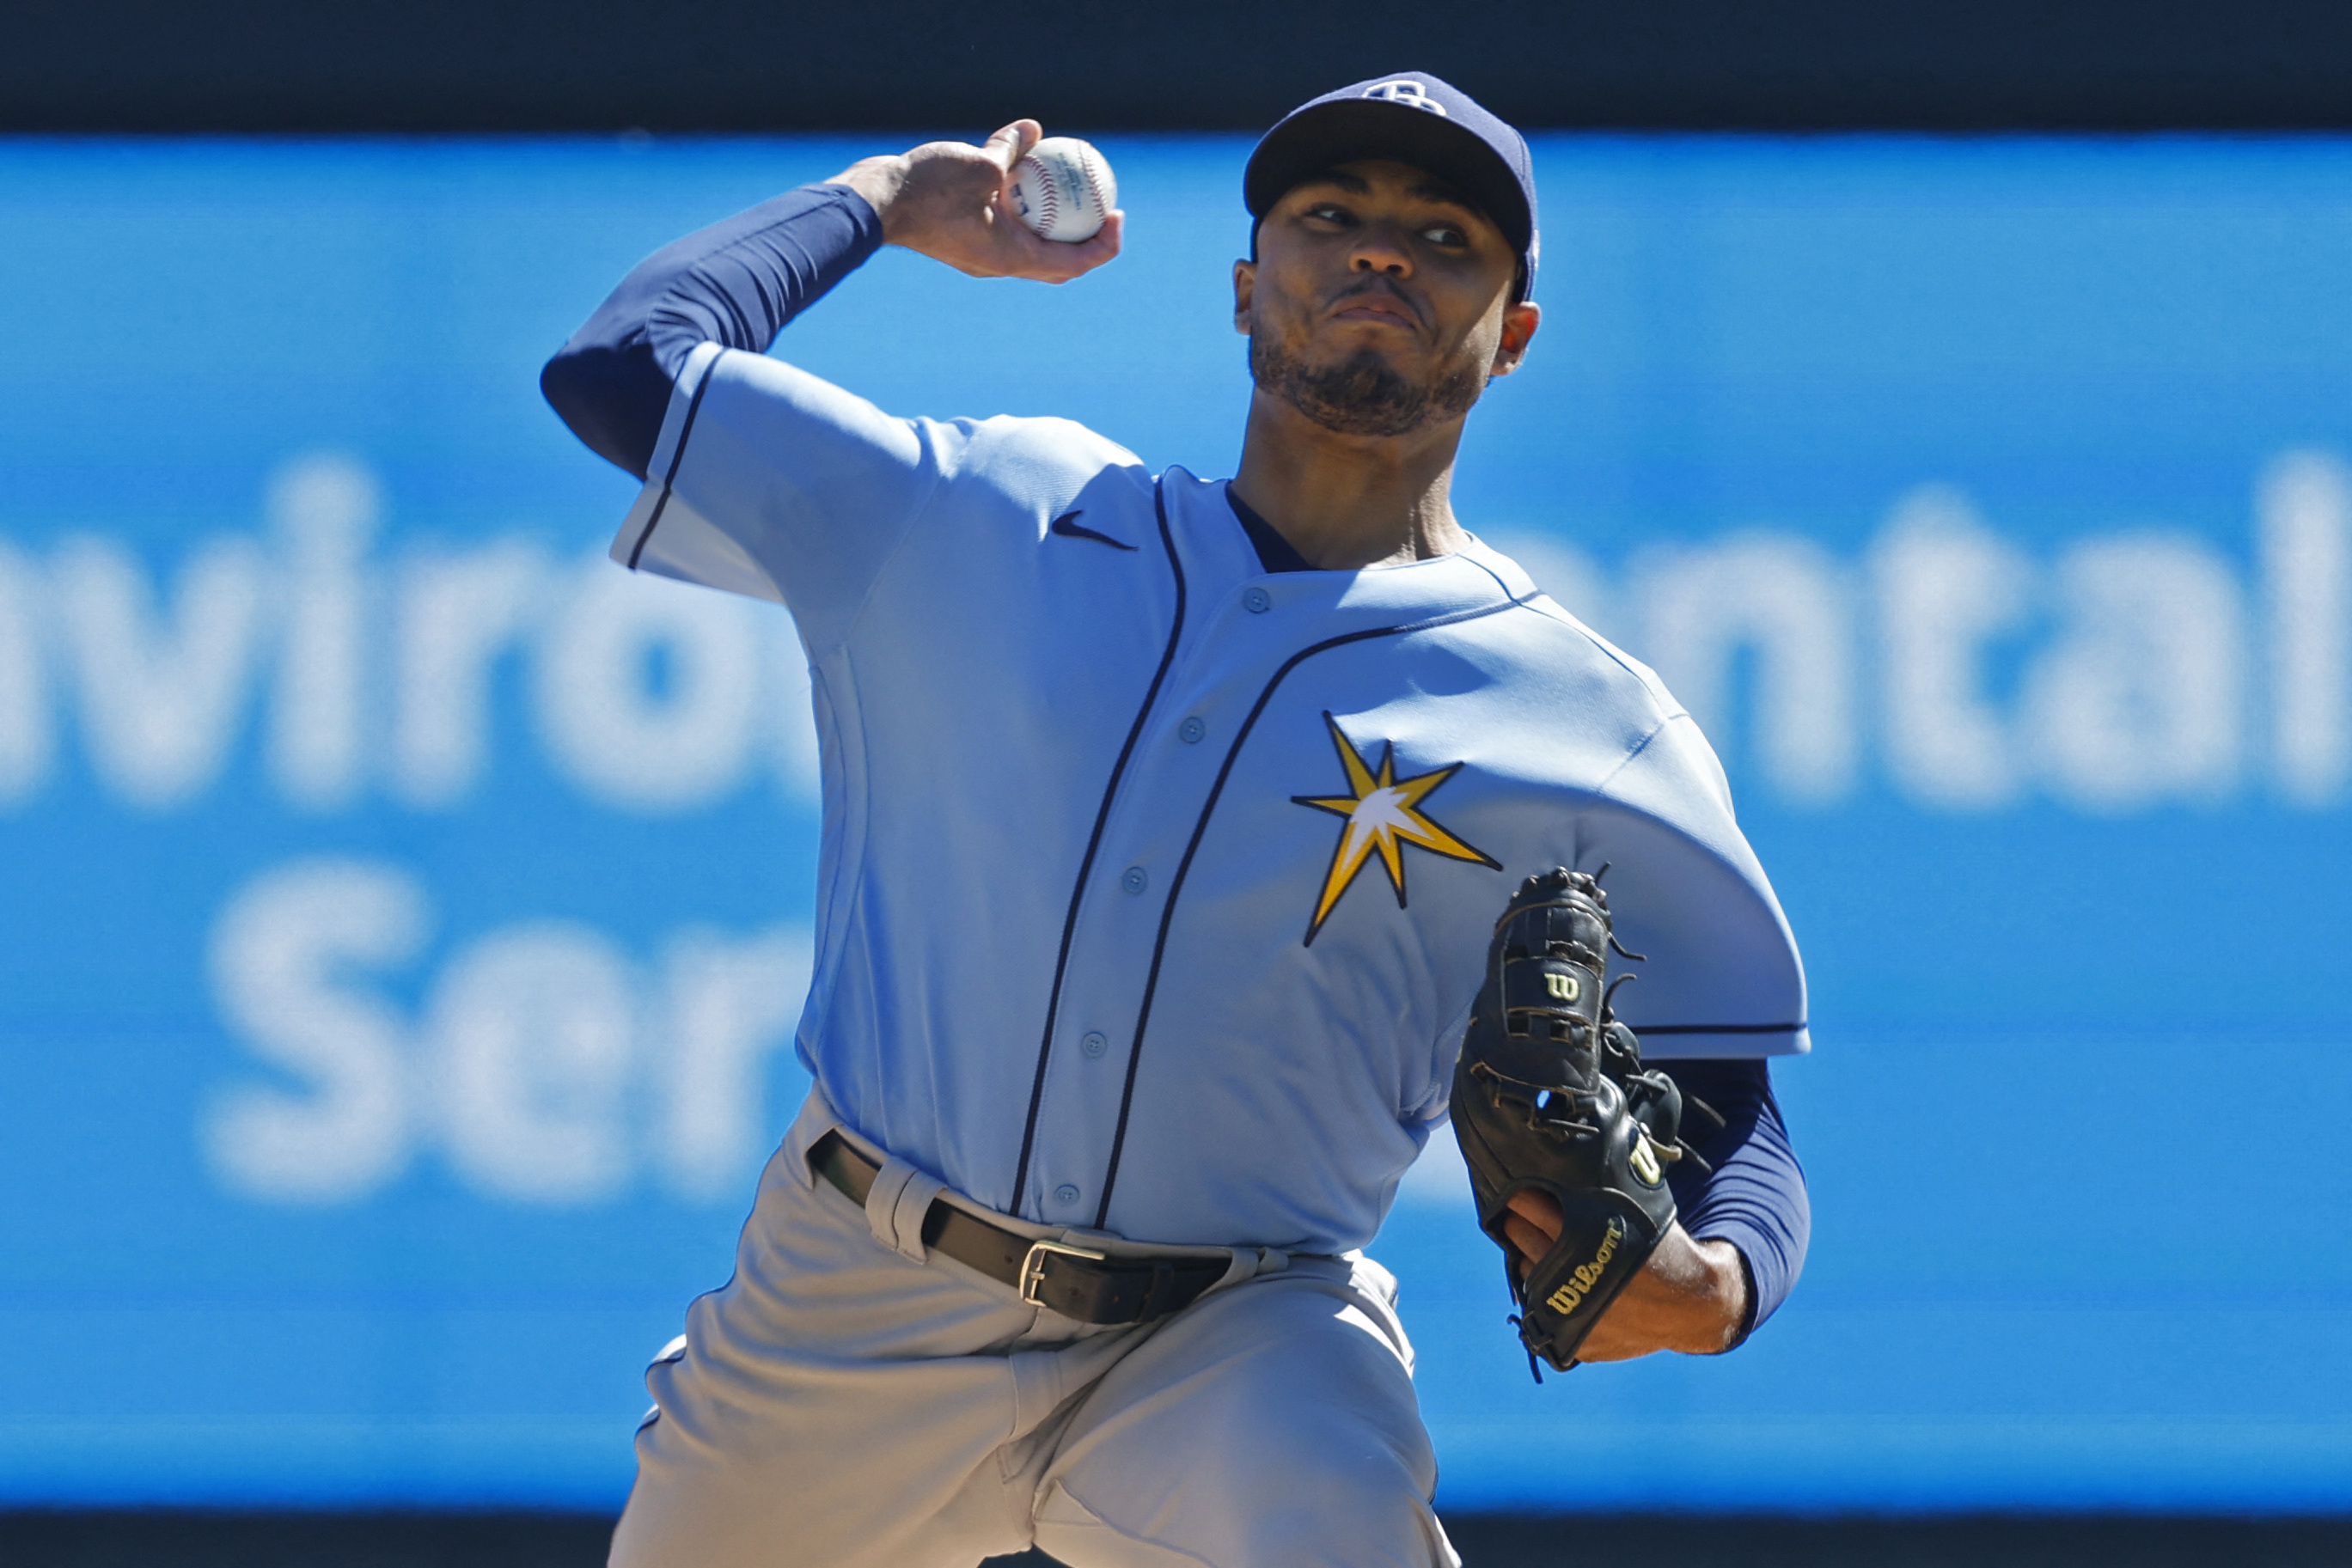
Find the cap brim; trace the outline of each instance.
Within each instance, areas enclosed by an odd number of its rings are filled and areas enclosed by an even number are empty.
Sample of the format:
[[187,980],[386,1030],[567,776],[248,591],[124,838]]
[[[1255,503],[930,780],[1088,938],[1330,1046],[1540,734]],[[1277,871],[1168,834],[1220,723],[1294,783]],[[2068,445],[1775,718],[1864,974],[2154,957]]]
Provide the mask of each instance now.
[[1303,181],[1344,162],[1369,158],[1391,158],[1416,165],[1461,189],[1500,228],[1515,250],[1525,252],[1531,237],[1532,220],[1517,173],[1485,139],[1446,118],[1412,106],[1380,99],[1360,99],[1328,102],[1302,109],[1274,128],[1255,150],[1244,173],[1244,204],[1253,217],[1263,217],[1284,194]]

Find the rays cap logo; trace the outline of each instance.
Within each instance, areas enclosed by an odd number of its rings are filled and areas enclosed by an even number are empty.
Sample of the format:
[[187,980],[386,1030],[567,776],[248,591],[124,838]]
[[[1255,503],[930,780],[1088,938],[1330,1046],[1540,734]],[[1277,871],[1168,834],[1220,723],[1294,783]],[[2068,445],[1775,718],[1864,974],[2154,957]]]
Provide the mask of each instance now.
[[1532,296],[1539,248],[1536,193],[1530,151],[1521,133],[1459,89],[1429,73],[1400,72],[1367,79],[1322,95],[1295,109],[1266,133],[1251,155],[1244,175],[1244,204],[1254,220],[1262,220],[1285,193],[1306,179],[1351,160],[1393,158],[1426,170],[1472,199],[1521,255],[1517,299]]
[[1444,103],[1428,96],[1422,83],[1415,79],[1403,78],[1378,83],[1365,89],[1360,96],[1369,99],[1378,99],[1403,104],[1444,116],[1448,114]]

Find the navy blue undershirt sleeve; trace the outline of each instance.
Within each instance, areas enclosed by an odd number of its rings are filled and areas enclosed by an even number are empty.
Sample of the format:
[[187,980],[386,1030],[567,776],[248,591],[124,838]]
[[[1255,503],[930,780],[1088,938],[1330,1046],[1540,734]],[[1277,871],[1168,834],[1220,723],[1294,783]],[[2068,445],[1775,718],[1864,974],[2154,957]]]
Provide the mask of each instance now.
[[1811,1219],[1808,1192],[1762,1060],[1697,1060],[1654,1062],[1689,1096],[1694,1095],[1725,1117],[1725,1126],[1704,1136],[1693,1135],[1706,1124],[1695,1114],[1684,1117],[1685,1134],[1714,1171],[1709,1176],[1686,1159],[1670,1167],[1670,1179],[1683,1227],[1696,1239],[1727,1239],[1738,1249],[1749,1280],[1749,1314],[1733,1345],[1742,1342],[1782,1303],[1797,1281],[1809,1244]]
[[882,245],[881,221],[866,199],[843,185],[815,184],[798,188],[669,245],[635,268],[541,372],[541,392],[569,427],[593,450],[639,477],[646,476],[665,419],[674,380],[695,347],[707,340],[753,352],[765,352],[783,326],[868,258]]

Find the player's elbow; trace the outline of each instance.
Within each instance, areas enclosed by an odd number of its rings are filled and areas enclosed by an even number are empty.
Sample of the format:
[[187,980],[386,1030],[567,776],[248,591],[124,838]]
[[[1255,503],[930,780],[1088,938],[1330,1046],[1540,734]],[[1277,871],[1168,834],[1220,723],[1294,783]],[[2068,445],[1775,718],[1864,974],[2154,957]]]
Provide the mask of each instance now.
[[617,350],[601,345],[579,348],[568,346],[547,362],[539,377],[541,393],[565,424],[593,451],[638,477],[646,477],[668,404],[672,384],[645,344]]

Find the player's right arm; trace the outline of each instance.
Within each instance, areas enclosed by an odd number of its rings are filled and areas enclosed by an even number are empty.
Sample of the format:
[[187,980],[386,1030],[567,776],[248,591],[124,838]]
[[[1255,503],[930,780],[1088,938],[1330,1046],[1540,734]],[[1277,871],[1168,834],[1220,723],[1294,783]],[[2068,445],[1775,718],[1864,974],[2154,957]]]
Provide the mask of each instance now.
[[975,276],[1065,282],[1108,261],[1118,252],[1121,218],[1118,214],[1090,240],[1076,244],[1046,242],[1012,215],[1010,172],[1042,134],[1037,122],[1023,119],[1001,129],[980,146],[938,141],[900,154],[866,159],[824,183],[800,188],[666,246],[635,269],[541,371],[542,392],[569,426],[593,450],[641,478],[647,477],[673,386],[701,343],[762,354],[785,325],[886,244],[898,244]]
[[[1034,120],[1006,126],[981,147],[941,141],[856,164],[832,182],[801,188],[667,246],[636,267],[543,371],[541,384],[552,406],[593,449],[646,481],[612,548],[614,559],[629,568],[776,601],[790,607],[812,660],[821,659],[850,633],[879,578],[938,498],[970,475],[964,459],[979,424],[894,417],[849,392],[765,355],[779,330],[886,243],[899,243],[972,274],[1062,281],[1108,261],[1118,248],[1117,216],[1093,242],[1047,243],[1010,215],[1009,172],[1038,137]],[[1102,461],[1090,447],[1062,442],[1062,465]],[[1030,463],[1014,470],[1045,483],[1053,465]]]
[[1046,242],[1015,217],[1010,192],[1012,171],[1043,135],[1038,121],[1021,119],[999,130],[979,147],[947,141],[924,144],[905,154],[863,160],[830,182],[859,193],[879,215],[886,243],[905,246],[976,277],[1013,277],[1051,283],[1066,282],[1112,259],[1119,252],[1122,214],[1111,213],[1103,229],[1084,243]]

